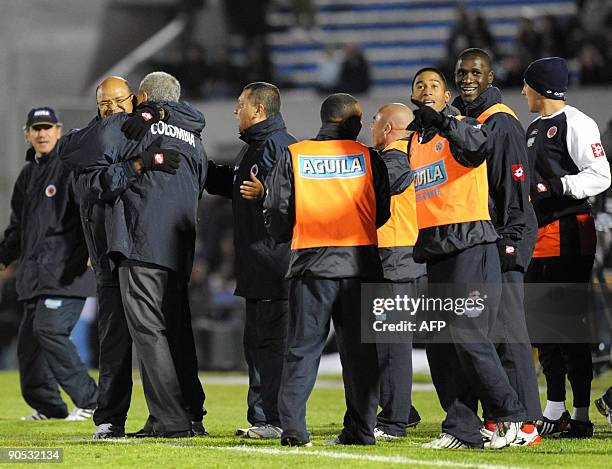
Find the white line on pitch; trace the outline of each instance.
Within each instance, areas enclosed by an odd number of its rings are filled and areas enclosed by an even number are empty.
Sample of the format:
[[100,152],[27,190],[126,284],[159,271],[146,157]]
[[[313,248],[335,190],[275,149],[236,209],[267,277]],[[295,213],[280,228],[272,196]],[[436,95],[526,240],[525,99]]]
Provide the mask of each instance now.
[[401,456],[388,456],[347,453],[316,450],[302,450],[298,449],[286,450],[267,448],[258,448],[242,446],[199,446],[196,448],[204,448],[212,450],[231,452],[259,453],[264,455],[285,456],[313,456],[334,459],[359,460],[364,460],[378,463],[399,464],[408,464],[426,466],[467,468],[486,469],[526,469],[525,467],[485,464],[463,462],[444,460],[425,460],[408,458]]

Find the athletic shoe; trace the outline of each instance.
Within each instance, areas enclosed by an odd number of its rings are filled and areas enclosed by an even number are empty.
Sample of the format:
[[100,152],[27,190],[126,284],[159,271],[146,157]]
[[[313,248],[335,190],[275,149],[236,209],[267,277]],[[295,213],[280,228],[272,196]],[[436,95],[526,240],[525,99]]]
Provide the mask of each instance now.
[[202,421],[191,421],[191,430],[195,437],[196,436],[206,436],[209,434],[205,427],[204,426]]
[[521,422],[496,422],[496,429],[491,439],[490,445],[489,447],[493,449],[500,449],[510,445],[510,444],[516,440],[519,431],[521,426]]
[[47,417],[47,416],[37,411],[35,411],[32,415],[28,416],[21,417],[20,420],[25,421],[33,421],[48,420],[57,419],[52,417]]
[[312,442],[303,440],[297,437],[293,436],[285,436],[281,437],[281,446],[298,447],[312,447]]
[[374,436],[377,440],[380,439],[395,439],[400,438],[400,436],[388,434],[383,430],[377,427],[375,428],[374,429]]
[[123,426],[119,426],[108,423],[104,423],[99,425],[97,431],[93,434],[92,439],[97,440],[113,438],[121,438],[125,437],[125,431]]
[[612,402],[609,402],[608,396],[612,393],[609,389],[603,396],[595,400],[595,405],[598,410],[602,416],[606,417],[609,424],[612,425]]
[[496,425],[495,421],[491,420],[485,420],[484,426],[480,430],[483,440],[483,444],[485,448],[490,448],[490,443],[494,433],[495,433]]
[[541,444],[541,438],[534,424],[530,423],[523,423],[518,431],[516,439],[511,444],[511,446],[533,446]]
[[411,406],[408,423],[406,426],[408,428],[416,427],[421,421],[421,418],[417,410],[414,406]]
[[588,421],[581,421],[570,419],[569,429],[560,435],[561,438],[589,438],[593,436],[594,428],[592,422]]
[[194,436],[194,433],[190,430],[187,430],[183,431],[177,431],[159,432],[155,432],[154,435],[155,438],[189,438]]
[[430,442],[423,444],[422,447],[432,449],[466,449],[470,447],[464,443],[460,440],[453,436],[447,433],[441,433],[438,438]]
[[126,434],[127,437],[136,438],[144,438],[155,437],[153,430],[145,427],[135,432]]
[[95,410],[95,408],[89,409],[75,407],[73,411],[64,419],[70,421],[84,421],[88,420],[92,418]]
[[253,427],[245,428],[240,428],[235,431],[235,436],[246,437],[248,433],[248,431],[256,427],[257,426],[251,426]]
[[269,424],[264,424],[266,425],[251,427],[245,436],[246,438],[255,439],[275,439],[280,438],[282,433],[282,429],[276,426]]
[[569,412],[565,411],[558,420],[552,420],[544,417],[536,422],[536,428],[538,432],[541,436],[564,432],[569,430],[570,422],[571,418]]

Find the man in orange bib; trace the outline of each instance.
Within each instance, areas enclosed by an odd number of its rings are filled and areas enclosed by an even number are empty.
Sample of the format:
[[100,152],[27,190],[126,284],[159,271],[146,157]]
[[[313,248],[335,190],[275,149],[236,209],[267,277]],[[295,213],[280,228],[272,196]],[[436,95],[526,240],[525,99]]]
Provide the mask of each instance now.
[[[501,291],[501,269],[496,244],[498,237],[490,217],[486,154],[463,150],[447,137],[447,131],[457,128],[458,120],[449,116],[453,111],[446,106],[450,98],[444,77],[435,69],[428,68],[418,71],[413,82],[412,99],[422,107],[415,112],[415,119],[411,125],[417,132],[411,139],[409,155],[415,181],[419,234],[414,253],[415,261],[426,262],[429,283],[434,297],[452,301],[452,310],[437,311],[448,323],[447,336],[427,344],[427,353],[433,380],[441,405],[447,413],[440,436],[425,447],[453,449],[469,447],[482,448],[481,421],[477,414],[477,399],[481,400],[499,424],[491,440],[492,449],[507,446],[516,439],[520,423],[525,417],[525,411],[514,390],[510,385],[494,346],[489,337],[495,322]],[[478,136],[481,128],[466,125],[464,130]]]
[[352,95],[337,93],[326,98],[321,107],[322,126],[316,138],[291,145],[266,178],[267,195],[264,201],[264,215],[269,232],[278,242],[292,239],[290,265],[287,276],[290,280],[289,298],[290,314],[288,345],[279,394],[279,412],[283,431],[280,444],[287,446],[311,446],[305,418],[307,401],[315,382],[321,354],[329,331],[330,319],[333,319],[342,365],[347,409],[342,432],[329,444],[348,444],[367,445],[375,443],[374,430],[378,400],[378,366],[375,343],[361,343],[360,316],[360,286],[362,281],[382,280],[382,267],[378,254],[376,229],[388,221],[390,201],[388,174],[380,155],[355,140],[361,129],[362,110],[359,103]]
[[[389,282],[390,292],[394,296],[407,294],[417,298],[426,283],[426,267],[422,264],[417,264],[412,257],[413,249],[418,233],[415,193],[407,152],[408,138],[409,132],[405,129],[413,119],[412,111],[403,103],[390,103],[382,106],[374,116],[371,126],[372,146],[380,152],[388,171],[391,193],[391,217],[385,225],[378,229],[378,244],[385,280]],[[377,439],[387,439],[405,436],[407,427],[414,427],[420,422],[420,416],[411,403],[412,375],[412,333],[402,335],[401,341],[390,341],[381,336],[377,342],[377,350],[380,372],[380,391],[379,404],[382,410],[378,413],[375,434]]]
[[[470,125],[457,122],[457,128],[447,131],[449,139],[464,150],[487,155],[487,167],[489,191],[489,209],[492,222],[500,238],[497,243],[502,269],[502,297],[493,337],[498,354],[511,384],[528,414],[513,445],[530,446],[540,443],[541,439],[533,425],[542,415],[532,349],[525,318],[523,277],[532,256],[537,232],[537,221],[529,197],[529,181],[531,170],[527,161],[524,129],[512,109],[502,103],[502,92],[493,84],[494,75],[489,55],[481,49],[471,48],[462,52],[458,58],[455,73],[456,86],[460,94],[452,103],[464,116],[476,119],[482,130],[482,139],[466,139],[464,131]],[[495,429],[495,421],[489,417],[489,409],[484,408],[485,424],[482,431],[485,444],[489,442]]]

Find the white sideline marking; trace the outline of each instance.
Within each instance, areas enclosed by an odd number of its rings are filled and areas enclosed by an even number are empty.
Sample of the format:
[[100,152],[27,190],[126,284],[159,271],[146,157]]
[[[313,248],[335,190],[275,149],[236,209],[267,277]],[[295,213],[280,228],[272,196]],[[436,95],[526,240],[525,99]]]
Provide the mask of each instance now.
[[275,456],[314,456],[333,459],[358,460],[364,460],[379,463],[425,466],[488,469],[530,469],[526,466],[513,466],[472,463],[434,459],[430,460],[408,458],[398,455],[390,456],[359,454],[317,450],[301,450],[297,448],[284,450],[271,448],[261,448],[246,446],[215,446],[159,442],[154,442],[149,439],[136,439],[119,438],[96,440],[89,438],[74,438],[64,438],[65,441],[83,440],[95,443],[134,444],[159,443],[169,446],[176,447],[212,450],[231,452],[256,453]]
[[473,468],[480,469],[528,469],[525,467],[471,463],[455,461],[439,460],[427,460],[407,458],[402,456],[393,456],[371,455],[315,450],[302,450],[298,449],[286,450],[267,448],[258,448],[243,446],[199,446],[197,447],[213,450],[234,452],[257,453],[278,456],[315,456],[333,459],[360,460],[365,460],[378,463],[403,464],[408,464],[425,466],[448,467]]

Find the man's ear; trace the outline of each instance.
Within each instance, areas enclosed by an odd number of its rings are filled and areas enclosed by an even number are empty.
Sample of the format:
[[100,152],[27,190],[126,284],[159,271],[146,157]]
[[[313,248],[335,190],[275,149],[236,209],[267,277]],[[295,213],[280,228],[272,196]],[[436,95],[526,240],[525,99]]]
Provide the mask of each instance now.
[[493,82],[494,78],[494,74],[493,70],[490,70],[487,77],[487,81],[490,86]]
[[390,123],[388,121],[383,128],[383,132],[386,136],[388,134],[392,131],[392,127]]
[[445,93],[445,102],[447,105],[450,100],[451,96],[451,92],[447,90]]
[[136,99],[136,105],[138,105],[144,102],[148,101],[148,94],[144,91],[139,91],[139,92]]

